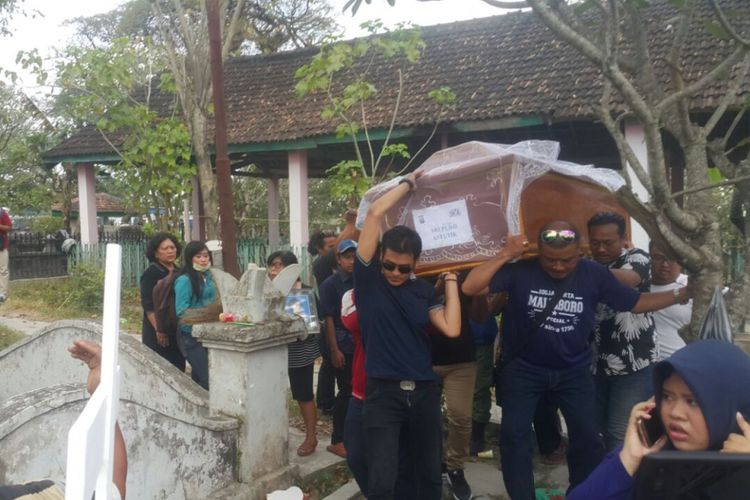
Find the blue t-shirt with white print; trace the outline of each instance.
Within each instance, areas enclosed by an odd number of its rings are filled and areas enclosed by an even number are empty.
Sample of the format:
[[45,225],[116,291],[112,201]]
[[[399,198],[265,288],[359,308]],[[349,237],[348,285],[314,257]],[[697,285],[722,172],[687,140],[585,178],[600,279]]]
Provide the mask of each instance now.
[[[593,329],[597,304],[601,302],[618,311],[628,311],[634,307],[641,295],[636,290],[620,284],[607,267],[592,261],[580,260],[572,280],[568,284],[558,304],[535,333],[531,343],[519,356],[523,362],[542,367],[557,369],[591,365],[592,357],[589,339]],[[504,313],[503,340],[503,353],[513,356],[526,344],[535,316],[545,309],[547,300],[553,298],[556,281],[544,271],[537,260],[529,260],[505,265],[492,277],[489,288],[491,293],[508,292],[508,300]]]

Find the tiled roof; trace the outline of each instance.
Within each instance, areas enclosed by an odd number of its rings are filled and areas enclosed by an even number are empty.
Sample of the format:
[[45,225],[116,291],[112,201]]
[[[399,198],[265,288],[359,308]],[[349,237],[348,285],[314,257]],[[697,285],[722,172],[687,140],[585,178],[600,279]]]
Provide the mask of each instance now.
[[[95,194],[96,198],[96,209],[97,213],[125,213],[127,210],[121,199],[106,193],[98,192]],[[79,212],[79,198],[77,197],[72,199],[72,212]],[[60,211],[62,207],[60,203],[55,203],[52,207],[53,210]]]
[[[436,107],[427,98],[427,91],[446,85],[457,94],[456,105],[442,118],[445,123],[472,122],[536,116],[548,122],[572,121],[593,118],[591,104],[598,102],[601,91],[597,69],[564,42],[559,40],[529,11],[422,28],[426,48],[421,60],[405,74],[405,92],[395,126],[406,128],[434,123]],[[318,49],[307,49],[271,55],[235,58],[225,63],[225,81],[229,144],[244,144],[289,141],[334,134],[336,123],[320,119],[322,97],[299,99],[294,94],[295,70],[310,60]],[[686,82],[694,81],[729,53],[728,45],[708,33],[703,23],[713,15],[705,5],[702,15],[695,19],[684,50]],[[669,21],[676,11],[663,2],[653,6],[647,16],[652,54],[662,58],[666,52],[674,30]],[[82,130],[47,153],[48,158],[112,153],[95,129]],[[390,120],[391,99],[374,99],[368,110],[368,122],[372,128],[386,128]],[[374,80],[381,96],[395,96],[395,78],[392,63],[377,64]],[[750,33],[750,0],[722,0],[743,33]],[[692,101],[692,110],[699,111],[713,109],[723,93],[720,83],[707,89]],[[750,94],[750,83],[746,82],[742,93]]]

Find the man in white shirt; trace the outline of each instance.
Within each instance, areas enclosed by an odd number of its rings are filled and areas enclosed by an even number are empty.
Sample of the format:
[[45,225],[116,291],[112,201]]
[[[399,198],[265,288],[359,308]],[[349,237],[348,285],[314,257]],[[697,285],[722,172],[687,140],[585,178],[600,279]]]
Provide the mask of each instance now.
[[[654,320],[657,346],[658,360],[663,360],[669,357],[677,350],[685,346],[685,342],[679,334],[679,330],[690,322],[692,310],[692,300],[685,304],[676,304],[651,313]],[[649,248],[651,259],[651,273],[652,277],[650,291],[658,292],[676,289],[687,286],[687,276],[682,273],[682,267],[663,250],[651,242]]]

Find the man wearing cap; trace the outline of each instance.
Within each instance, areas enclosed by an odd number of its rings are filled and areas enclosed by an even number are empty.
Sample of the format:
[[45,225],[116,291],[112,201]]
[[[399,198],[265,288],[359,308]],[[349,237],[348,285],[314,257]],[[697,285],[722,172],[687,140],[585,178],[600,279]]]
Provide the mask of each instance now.
[[338,268],[334,274],[324,280],[319,289],[319,306],[331,362],[333,366],[338,389],[334,404],[333,415],[333,429],[330,443],[326,450],[342,457],[346,457],[346,451],[343,443],[344,435],[344,424],[351,394],[352,368],[352,360],[354,353],[354,342],[350,333],[343,325],[341,321],[341,299],[345,293],[353,288],[353,269],[357,243],[351,239],[341,240],[336,249],[336,260]]
[[580,484],[598,464],[604,453],[594,422],[594,386],[590,371],[592,352],[588,340],[594,326],[597,303],[602,302],[619,311],[643,312],[659,309],[688,298],[689,292],[684,287],[677,292],[641,293],[620,283],[606,266],[581,258],[578,232],[568,221],[554,221],[542,227],[538,237],[539,258],[513,262],[522,255],[528,243],[523,236],[511,236],[497,256],[472,270],[461,288],[468,295],[508,292],[508,300],[504,313],[504,330],[501,380],[498,384],[503,405],[500,445],[503,476],[507,491],[513,500],[530,500],[535,497],[532,458],[531,427],[539,400],[548,394],[561,410],[569,431],[568,465],[570,487]]

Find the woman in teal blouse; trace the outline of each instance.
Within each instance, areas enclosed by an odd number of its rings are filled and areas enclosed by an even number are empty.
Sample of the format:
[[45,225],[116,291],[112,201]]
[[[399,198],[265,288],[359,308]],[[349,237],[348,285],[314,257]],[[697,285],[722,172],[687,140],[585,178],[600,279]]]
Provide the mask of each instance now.
[[[218,320],[219,310],[216,306],[218,296],[215,284],[210,271],[211,261],[209,251],[204,242],[189,242],[186,247],[184,253],[184,264],[174,284],[176,313],[180,321],[180,326],[178,336],[178,345],[192,368],[192,379],[208,391],[209,387],[208,358],[207,350],[192,337],[192,324],[200,322]],[[215,318],[212,313],[215,309]]]

